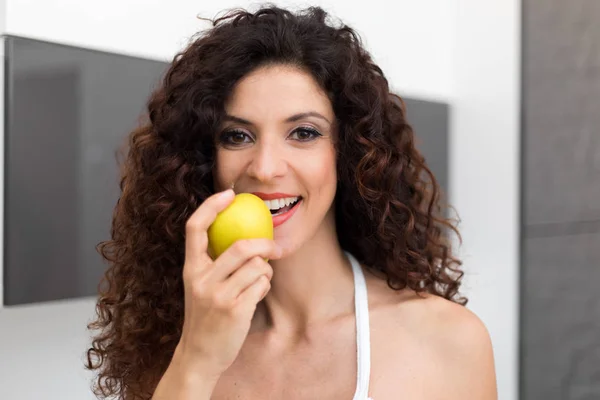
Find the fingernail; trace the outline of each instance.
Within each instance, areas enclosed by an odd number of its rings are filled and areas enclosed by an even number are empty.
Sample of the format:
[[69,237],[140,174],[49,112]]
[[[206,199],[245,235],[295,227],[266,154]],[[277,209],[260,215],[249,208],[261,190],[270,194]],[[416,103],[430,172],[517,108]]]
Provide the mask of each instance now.
[[220,199],[221,198],[225,198],[230,196],[234,193],[232,189],[227,189],[219,194]]

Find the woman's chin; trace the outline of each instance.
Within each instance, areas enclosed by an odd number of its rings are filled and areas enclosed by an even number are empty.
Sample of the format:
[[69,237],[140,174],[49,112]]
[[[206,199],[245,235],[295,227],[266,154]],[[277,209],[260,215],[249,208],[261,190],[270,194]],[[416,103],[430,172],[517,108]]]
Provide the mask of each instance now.
[[283,255],[277,259],[283,259],[289,256],[295,252],[298,248],[297,244],[292,241],[291,239],[285,238],[281,238],[275,237],[274,240],[277,245],[283,250],[282,254]]

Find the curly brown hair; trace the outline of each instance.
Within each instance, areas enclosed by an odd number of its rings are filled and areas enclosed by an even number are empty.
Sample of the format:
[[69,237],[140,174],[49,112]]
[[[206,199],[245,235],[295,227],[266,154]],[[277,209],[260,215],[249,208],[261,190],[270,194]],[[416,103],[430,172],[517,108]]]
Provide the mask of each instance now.
[[323,8],[313,7],[294,13],[269,4],[253,13],[240,9],[232,10],[212,21],[212,27],[195,37],[183,51],[176,55],[160,86],[149,98],[146,121],[129,135],[120,183],[121,195],[114,210],[110,240],[98,244],[98,251],[110,265],[100,286],[96,320],[87,328],[99,331],[87,353],[86,368],[99,371],[93,390],[98,397],[116,396],[125,400],[149,399],[170,361],[180,337],[184,316],[182,269],[184,261],[185,223],[198,206],[213,192],[214,136],[223,116],[226,99],[240,79],[258,67],[277,64],[291,65],[309,72],[329,96],[338,122],[337,163],[339,181],[335,200],[337,232],[341,246],[366,266],[383,274],[392,289],[431,293],[461,304],[467,303],[458,293],[461,277],[460,262],[452,253],[452,238],[459,233],[441,205],[439,185],[415,145],[415,135],[407,121],[403,100],[390,91],[387,79],[364,48],[356,31],[343,24],[334,25]]

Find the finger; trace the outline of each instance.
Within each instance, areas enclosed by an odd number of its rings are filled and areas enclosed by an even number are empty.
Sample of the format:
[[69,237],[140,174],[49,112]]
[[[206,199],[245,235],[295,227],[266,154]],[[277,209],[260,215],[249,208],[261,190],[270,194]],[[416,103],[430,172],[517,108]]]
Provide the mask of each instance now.
[[237,300],[237,304],[250,307],[255,307],[266,295],[270,291],[271,285],[269,279],[262,274],[256,281],[239,295]]
[[215,194],[207,198],[190,217],[186,224],[186,229],[185,252],[186,260],[193,262],[199,260],[207,256],[208,240],[207,231],[209,227],[215,219],[218,213],[224,210],[233,200],[235,196],[233,190],[229,189]]
[[265,276],[269,281],[272,277],[273,273],[272,267],[261,257],[258,256],[253,258],[236,271],[227,279],[222,287],[222,289],[226,297],[235,300],[241,293],[258,280],[261,276]]
[[281,249],[273,240],[269,239],[257,238],[259,239],[245,239],[237,241],[218,257],[215,261],[215,267],[211,272],[211,279],[217,281],[224,281],[239,268],[251,259],[255,257],[261,257],[267,259],[278,259],[281,255]]

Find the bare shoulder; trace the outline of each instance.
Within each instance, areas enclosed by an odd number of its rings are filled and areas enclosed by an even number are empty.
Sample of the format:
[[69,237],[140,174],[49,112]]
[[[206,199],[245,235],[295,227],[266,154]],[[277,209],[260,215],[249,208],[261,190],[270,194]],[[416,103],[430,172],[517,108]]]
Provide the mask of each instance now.
[[415,307],[420,307],[426,321],[424,325],[434,350],[434,356],[446,372],[445,376],[446,388],[453,388],[452,394],[453,398],[462,399],[467,398],[493,400],[497,399],[496,377],[491,339],[487,329],[483,323],[474,313],[464,306],[434,295],[426,295],[421,302],[415,302]]
[[[420,294],[407,290],[396,292],[395,301],[389,302],[383,313],[379,313],[380,323],[385,327],[385,336],[392,339],[394,351],[404,359],[414,359],[414,368],[435,378],[436,386],[427,388],[427,395],[433,398],[439,394],[448,399],[472,399],[497,400],[497,394],[493,352],[490,336],[484,324],[474,313],[464,306],[431,294]],[[407,351],[407,343],[412,348]]]
[[438,296],[428,294],[423,296],[422,300],[417,300],[413,302],[414,311],[422,314],[424,333],[432,339],[432,343],[436,343],[436,347],[443,356],[447,357],[447,361],[454,363],[464,361],[468,365],[475,365],[482,366],[491,361],[492,345],[488,330],[478,316],[464,306],[458,304]]
[[466,307],[436,295],[414,293],[408,302],[398,302],[399,315],[401,315],[404,307],[408,313],[415,313],[415,317],[420,317],[427,334],[434,335],[438,342],[447,346],[448,350],[457,350],[464,351],[482,346],[491,346],[489,333],[480,318]]
[[[414,298],[408,302],[408,307],[413,308],[414,318],[421,321],[421,327],[415,326],[416,332],[427,338],[432,350],[430,354],[434,362],[438,363],[444,373],[440,378],[445,381],[446,388],[452,388],[452,398],[461,399],[469,398],[491,400],[497,399],[497,393],[494,361],[491,338],[487,329],[481,320],[471,311],[466,307],[438,296],[428,294],[422,295],[414,294]],[[397,306],[402,308],[402,301]]]

